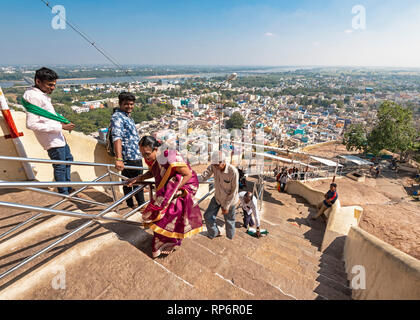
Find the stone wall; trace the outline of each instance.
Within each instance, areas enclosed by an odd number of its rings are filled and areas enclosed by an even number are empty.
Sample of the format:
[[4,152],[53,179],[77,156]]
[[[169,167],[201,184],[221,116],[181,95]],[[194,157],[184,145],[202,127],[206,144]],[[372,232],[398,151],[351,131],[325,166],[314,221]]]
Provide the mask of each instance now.
[[[352,286],[352,298],[359,300],[381,300],[385,299],[396,300],[405,299],[416,300],[420,299],[420,261],[410,256],[363,230],[357,227],[352,227],[349,232],[345,243],[344,254],[344,258],[348,277]],[[365,286],[363,287],[363,281],[365,279]],[[364,270],[364,274],[360,270]]]

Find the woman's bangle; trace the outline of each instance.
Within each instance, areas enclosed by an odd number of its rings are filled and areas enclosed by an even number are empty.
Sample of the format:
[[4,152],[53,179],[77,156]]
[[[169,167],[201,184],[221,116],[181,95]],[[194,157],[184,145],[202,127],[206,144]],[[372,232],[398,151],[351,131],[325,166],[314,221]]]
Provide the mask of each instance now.
[[116,161],[123,161],[123,158],[115,158]]

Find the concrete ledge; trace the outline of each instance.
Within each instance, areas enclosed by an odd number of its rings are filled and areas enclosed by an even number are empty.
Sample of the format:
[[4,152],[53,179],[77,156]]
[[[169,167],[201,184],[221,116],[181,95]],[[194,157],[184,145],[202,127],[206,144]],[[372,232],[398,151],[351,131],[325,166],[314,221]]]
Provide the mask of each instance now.
[[344,253],[345,264],[347,273],[351,283],[353,277],[360,275],[357,271],[352,275],[352,270],[354,266],[363,266],[365,270],[365,276],[366,284],[365,289],[356,289],[353,285],[352,296],[353,299],[363,300],[372,299],[376,300],[389,299],[398,300],[403,299],[416,300],[420,299],[420,261],[357,227],[352,227],[345,242]]
[[321,248],[323,252],[328,248],[335,239],[342,236],[346,236],[349,232],[352,226],[356,226],[357,227],[361,217],[363,211],[363,207],[357,206],[341,207],[340,203],[338,199],[334,204],[331,209],[328,218],[327,226],[325,232]]
[[[363,210],[360,206],[341,207],[340,201],[338,198],[333,206],[325,211],[325,215],[328,217],[328,221],[322,243],[321,251],[326,251],[336,239],[343,236],[346,236],[352,226],[358,226]],[[285,189],[287,193],[301,196],[313,206],[317,206],[324,198],[324,192],[312,188],[299,181],[289,181],[287,184]],[[340,259],[342,250],[337,247],[333,255]]]
[[[64,130],[63,132],[75,161],[97,163],[114,163],[114,159],[108,155],[105,146],[101,144],[95,139],[91,137],[75,131],[70,132]],[[24,134],[20,139],[29,158],[34,158],[49,159],[48,153],[42,147],[37,140],[33,131],[26,128],[26,112],[13,111],[12,115],[18,130]],[[79,166],[71,166],[71,177],[72,181],[91,181],[107,172],[107,169],[103,167]],[[0,172],[0,179],[8,181],[23,181],[27,180],[20,162],[5,161],[1,161],[1,165],[6,169]],[[38,181],[54,181],[52,164],[33,163],[32,166],[34,170],[35,176]],[[1,155],[12,156],[18,156],[12,142],[1,137],[7,130],[4,123],[4,119],[0,116],[0,149],[3,151]],[[103,187],[93,187],[110,195],[111,191]],[[114,188],[120,195],[123,194],[122,187]],[[114,175],[112,181],[120,181]]]
[[302,196],[307,201],[312,205],[315,206],[324,199],[324,193],[320,191],[314,189],[310,187],[299,181],[291,180],[286,183],[285,191],[290,194]]

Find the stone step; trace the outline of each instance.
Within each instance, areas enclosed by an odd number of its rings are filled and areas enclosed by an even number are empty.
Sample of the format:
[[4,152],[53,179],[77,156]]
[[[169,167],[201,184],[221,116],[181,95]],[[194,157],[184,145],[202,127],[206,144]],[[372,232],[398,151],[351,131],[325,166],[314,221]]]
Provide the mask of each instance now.
[[261,245],[260,249],[263,250],[265,249],[275,255],[279,262],[290,268],[311,279],[315,279],[324,284],[328,282],[328,285],[334,287],[335,290],[341,291],[345,294],[347,294],[349,289],[347,280],[343,272],[340,277],[338,274],[329,272],[329,273],[324,269],[326,268],[321,269],[317,266],[309,262],[302,257],[293,256],[288,254],[281,250],[276,246],[270,246],[268,249]]
[[[285,286],[285,289],[295,294],[299,295],[303,287],[307,289],[313,293],[317,293],[327,299],[337,299],[337,297],[345,298],[349,299],[349,295],[344,294],[342,292],[330,287],[330,283],[327,285],[324,284],[328,279],[321,278],[321,274],[315,279],[300,271],[294,266],[288,266],[283,257],[274,252],[266,253],[264,249],[260,248],[250,257],[252,258],[277,274],[279,274],[288,279],[288,284],[292,283],[299,288],[289,287]],[[321,284],[321,287],[328,286],[330,291],[334,293],[332,296],[324,295],[325,291],[319,292],[315,291]],[[311,294],[310,299],[314,299],[317,297]]]
[[[283,254],[279,254],[282,259],[281,263],[290,268],[296,270],[305,276],[306,281],[320,279],[323,283],[327,281],[332,282],[337,286],[337,290],[341,289],[347,293],[347,282],[345,279],[345,273],[342,273],[343,278],[334,273],[330,274],[325,268],[321,269],[314,264],[309,263],[304,257],[295,258],[295,256],[288,256]],[[239,259],[238,263],[242,264],[249,258],[248,254],[256,249],[248,249],[245,247],[237,243],[239,239],[236,235],[233,241],[227,240],[223,240],[223,248],[215,242],[222,238],[217,238],[212,240],[208,239],[207,241],[201,240],[205,243],[200,243],[202,250],[210,251],[213,257],[219,254],[224,255],[231,250],[235,253],[235,257]],[[268,236],[261,239],[250,238],[247,234],[245,239],[251,239],[254,241],[267,241],[264,243],[260,242],[258,251],[263,247],[268,247],[264,254],[266,255],[270,255],[274,252],[278,254],[279,252],[275,245],[273,246]],[[259,265],[260,272],[265,274],[269,271],[261,268],[265,268],[263,265]],[[244,255],[245,259],[240,258],[240,254]],[[290,284],[290,279],[283,279],[286,281]],[[196,243],[198,238],[193,239]],[[318,273],[319,269],[322,273]],[[212,246],[210,249],[208,245]]]
[[[216,276],[223,280],[224,284],[230,288],[235,288],[246,294],[245,299],[266,299],[287,300],[292,298],[283,294],[271,284],[260,279],[254,272],[255,270],[251,269],[248,263],[237,264],[226,257],[227,250],[220,255],[212,253],[204,249],[202,245],[198,245],[194,238],[190,241],[186,241],[179,250],[161,262],[169,269],[180,276],[189,272],[190,264],[197,265],[197,269],[206,270]],[[226,289],[221,290],[224,292],[221,296],[219,291],[213,296],[208,287],[202,284],[207,280],[201,276],[197,277],[195,284],[199,289],[201,288],[211,297],[215,299],[226,299]],[[186,261],[187,268],[179,265],[180,260]],[[214,282],[213,278],[208,277],[209,282]],[[229,299],[236,298],[236,294],[232,297],[227,297]],[[186,280],[189,276],[185,275]]]
[[[287,243],[287,247],[295,248],[304,252],[309,255],[312,255],[322,260],[319,262],[329,265],[333,266],[337,268],[337,270],[344,270],[344,262],[336,257],[319,251],[317,246],[311,243],[306,239],[303,241],[297,238],[293,238],[289,233],[285,232],[277,233],[279,232],[270,232],[270,236],[271,236],[280,240],[280,245]],[[321,241],[323,235],[314,234],[310,236],[311,240],[316,240]],[[272,231],[272,229],[269,230]]]
[[[255,280],[255,288],[258,288],[260,283],[264,282],[276,288],[281,293],[287,297],[293,299],[314,299],[317,295],[307,288],[301,287],[299,291],[293,290],[294,295],[288,290],[293,287],[292,280],[288,279],[280,274],[278,274],[267,268],[253,259],[249,255],[254,250],[241,250],[245,252],[239,252],[237,243],[235,238],[233,241],[217,238],[212,240],[202,237],[193,237],[193,242],[198,244],[204,250],[209,250],[213,251],[209,259],[216,255],[222,256],[225,262],[224,264],[220,266],[216,264],[216,268],[226,269],[229,264],[245,270],[241,272],[248,275],[248,278]],[[253,285],[249,289],[250,291],[255,290]]]
[[[294,233],[290,233],[289,230],[285,230],[285,228],[281,226],[276,226],[268,228],[269,236],[275,237],[280,239],[288,243],[289,245],[297,247],[312,253],[313,255],[317,254],[319,248],[316,242],[312,243],[309,239],[305,239],[305,235],[299,235]],[[317,240],[317,238],[314,239]]]
[[288,257],[293,257],[295,264],[300,267],[307,269],[311,273],[319,273],[321,272],[332,279],[343,284],[343,285],[347,285],[347,276],[344,269],[344,265],[338,266],[334,264],[330,265],[330,264],[325,263],[321,267],[319,259],[304,252],[297,250],[287,246],[284,242],[281,242],[276,239],[272,239],[272,244],[270,247],[275,248],[276,252],[281,252]]
[[[0,299],[134,299],[204,299],[207,297],[185,280],[175,275],[171,272],[129,243],[118,239],[114,233],[92,239],[69,250],[18,281],[0,293]],[[62,290],[52,285],[60,270],[64,272],[65,286]]]
[[[287,244],[290,248],[290,233],[294,236],[300,238],[298,241],[298,245],[292,246],[296,251],[303,252],[307,254],[298,261],[289,262],[288,266],[291,267],[298,263],[298,267],[301,268],[300,271],[306,274],[307,273],[309,278],[317,279],[318,277],[332,282],[347,293],[347,281],[342,262],[337,265],[335,260],[332,265],[324,263],[322,267],[319,264],[319,259],[322,253],[318,252],[316,248],[311,253],[304,249],[308,244],[308,240],[301,241],[300,233],[302,231],[301,228],[285,223],[280,219],[277,219],[277,226],[270,226],[270,235],[275,235],[277,237],[282,237],[282,242],[278,241],[277,245],[279,246]],[[288,236],[279,236],[277,232],[286,233]],[[237,230],[236,235],[241,237],[242,233]],[[319,234],[319,241],[322,241],[322,234]],[[311,261],[310,256],[316,254],[316,255]],[[321,270],[322,274],[318,274],[318,270]],[[259,241],[255,237],[253,241]],[[266,237],[270,240],[270,236]],[[244,236],[248,238],[248,235]]]
[[[236,284],[243,276],[243,271],[240,272],[235,269],[232,269],[235,275],[235,279],[231,284],[229,279],[223,270],[219,270],[220,266],[230,262],[223,257],[223,252],[226,248],[219,245],[214,246],[216,240],[222,239],[220,238],[211,240],[202,235],[197,235],[192,238],[184,240],[182,246],[174,253],[166,258],[156,260],[174,273],[184,278],[200,290],[213,299],[225,299],[227,298],[238,299],[238,289],[243,293],[247,293],[249,296],[241,298],[253,299],[252,292],[256,290],[252,285],[250,286],[246,281],[241,285]],[[269,299],[284,299],[283,295],[275,288],[268,284],[261,283],[258,288],[265,287],[263,297],[258,293],[258,297]],[[228,288],[220,289],[221,283]],[[224,242],[231,242],[224,238]],[[176,261],[172,261],[173,257],[176,257]],[[233,265],[228,268],[236,268]],[[212,288],[216,284],[218,286]],[[225,295],[229,292],[229,296]],[[206,247],[210,245],[210,248]]]

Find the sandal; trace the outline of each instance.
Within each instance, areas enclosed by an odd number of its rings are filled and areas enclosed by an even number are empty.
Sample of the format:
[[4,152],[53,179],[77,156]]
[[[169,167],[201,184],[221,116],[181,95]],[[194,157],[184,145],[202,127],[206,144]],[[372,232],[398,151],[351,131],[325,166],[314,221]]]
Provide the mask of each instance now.
[[153,253],[153,258],[156,258],[162,254],[168,255],[172,253],[176,250],[176,246],[172,244],[163,244],[161,248],[156,251],[156,253]]

